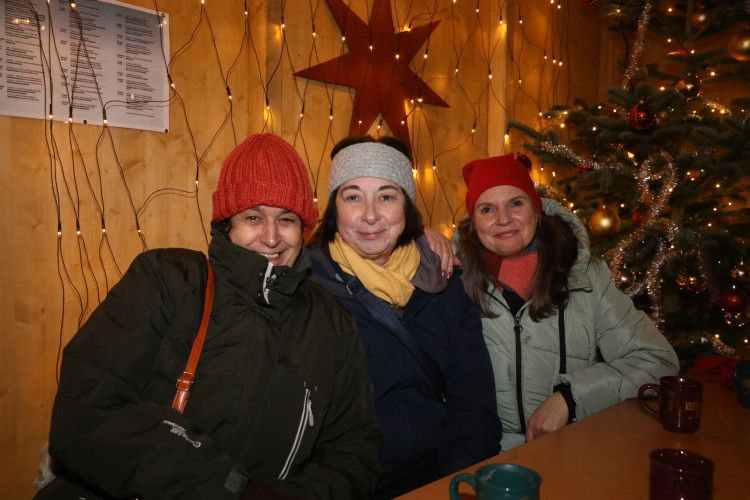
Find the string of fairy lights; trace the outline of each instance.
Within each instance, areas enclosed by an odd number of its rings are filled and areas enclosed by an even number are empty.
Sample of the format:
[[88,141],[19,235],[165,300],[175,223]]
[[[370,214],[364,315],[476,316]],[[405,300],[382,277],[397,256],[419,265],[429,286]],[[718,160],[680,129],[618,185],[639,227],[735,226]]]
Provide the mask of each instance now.
[[[247,85],[231,78],[240,65],[247,65],[263,94],[263,129],[249,132],[272,132],[282,127],[295,132],[291,141],[305,160],[317,195],[329,150],[336,141],[335,120],[349,120],[349,116],[334,116],[342,98],[354,103],[354,89],[296,78],[290,75],[348,51],[344,33],[333,52],[330,42],[322,44],[315,26],[330,25],[331,13],[323,0],[308,0],[305,9],[284,0],[269,5],[267,28],[279,36],[269,37],[277,46],[264,48],[252,31],[248,1],[237,2],[236,22],[243,25],[238,39],[218,44],[212,20],[220,0],[197,0],[180,4],[183,19],[195,19],[193,27],[181,31],[190,35],[170,54],[164,54],[163,63],[171,94],[163,101],[141,101],[131,98],[101,102],[102,123],[86,125],[101,128],[94,152],[82,152],[77,136],[79,125],[73,121],[80,70],[97,82],[76,2],[68,2],[69,13],[78,32],[72,73],[64,78],[64,89],[52,89],[51,79],[45,78],[45,139],[48,149],[50,184],[57,215],[57,265],[61,289],[60,350],[63,344],[64,324],[70,293],[78,304],[77,325],[81,325],[91,307],[96,305],[124,270],[111,241],[107,218],[113,193],[107,192],[103,180],[109,167],[118,175],[141,250],[150,248],[141,223],[154,199],[165,196],[194,198],[198,223],[208,244],[199,196],[202,167],[223,131],[231,133],[235,144],[239,143],[232,86]],[[447,160],[453,152],[468,146],[475,158],[489,153],[475,133],[489,114],[489,103],[498,108],[501,120],[519,118],[540,127],[549,121],[540,110],[568,97],[558,95],[558,87],[566,88],[570,74],[564,61],[569,59],[567,27],[570,6],[563,0],[550,0],[547,11],[535,10],[524,0],[447,0],[424,5],[391,0],[396,32],[439,20],[443,23],[409,65],[426,86],[437,82],[453,90],[451,105],[455,118],[453,142],[436,141],[436,130],[448,125],[434,118],[432,108],[417,97],[408,103],[403,121],[411,133],[415,177],[420,205],[428,226],[447,223],[433,218],[439,209],[450,214],[454,228],[463,200],[447,186],[446,173],[458,167]],[[118,153],[122,148],[107,121],[107,110],[114,106],[168,106],[184,128],[193,157],[193,176],[187,186],[156,186],[141,200],[135,200]],[[223,117],[205,145],[199,145],[188,112],[194,97],[184,90],[191,71],[175,76],[174,65],[188,61],[199,33],[207,37],[216,59],[199,61],[209,67],[225,91],[224,105],[206,112]],[[61,66],[62,48],[54,37],[55,29],[45,29],[30,0],[25,0],[31,21],[36,27],[44,75]],[[282,79],[292,79],[298,113],[282,113],[280,103],[274,101],[272,88]],[[83,198],[89,197],[100,221],[100,232],[93,236],[81,228]],[[308,46],[289,46],[288,30],[309,30]],[[322,85],[329,113],[324,116],[309,113]],[[68,96],[69,110],[52,110],[52,93],[61,90]],[[315,141],[325,141],[321,154],[313,158],[310,133],[302,124],[314,121]],[[437,37],[450,40],[451,50],[436,55],[429,50]],[[345,5],[359,7],[368,26],[370,2],[344,0]],[[531,174],[541,184],[557,175],[541,166]],[[524,18],[545,26],[543,39],[524,25]],[[162,29],[167,20],[157,0],[151,5]],[[517,114],[530,103],[540,116],[526,117]],[[69,114],[63,130],[52,122],[60,112]],[[505,59],[507,78],[492,69]],[[511,149],[511,138],[507,130],[501,147]],[[71,208],[73,220],[65,218],[64,203]],[[376,134],[385,133],[382,117],[377,124]],[[293,125],[280,121],[295,117]],[[118,276],[112,277],[107,268],[113,268]],[[93,155],[93,165],[84,159]],[[52,23],[48,10],[44,17]]]

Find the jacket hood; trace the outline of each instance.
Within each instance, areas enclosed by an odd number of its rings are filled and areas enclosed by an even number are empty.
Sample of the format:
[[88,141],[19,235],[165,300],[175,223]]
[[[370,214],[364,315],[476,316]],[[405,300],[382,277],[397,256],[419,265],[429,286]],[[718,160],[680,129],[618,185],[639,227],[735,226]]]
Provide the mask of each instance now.
[[542,198],[543,210],[546,215],[559,217],[570,226],[578,242],[578,255],[569,273],[568,285],[570,290],[580,290],[590,291],[592,288],[591,282],[586,272],[591,259],[590,242],[586,229],[578,216],[566,209],[558,202],[554,200],[546,198]]

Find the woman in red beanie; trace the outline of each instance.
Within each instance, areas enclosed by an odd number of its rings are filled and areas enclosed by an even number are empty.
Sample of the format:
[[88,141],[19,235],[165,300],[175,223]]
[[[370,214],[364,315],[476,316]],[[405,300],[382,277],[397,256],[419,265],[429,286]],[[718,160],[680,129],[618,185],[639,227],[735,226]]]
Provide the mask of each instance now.
[[[38,494],[38,499],[193,499],[197,500],[310,498],[321,499],[366,499],[373,489],[379,473],[380,433],[373,406],[373,394],[366,369],[367,361],[350,314],[329,294],[306,278],[311,263],[301,235],[316,224],[317,212],[305,166],[293,147],[275,135],[251,135],[225,159],[213,201],[212,239],[209,249],[209,266],[203,253],[185,249],[157,249],[141,253],[64,350],[59,388],[53,409],[49,451],[64,471]],[[201,322],[205,294],[213,289],[213,301],[189,399],[183,411],[177,405],[175,383],[184,390],[182,377]]]
[[635,309],[631,300],[616,288],[606,264],[590,255],[588,235],[579,218],[554,201],[540,198],[525,167],[510,155],[472,161],[463,168],[463,176],[467,186],[466,205],[469,216],[459,226],[459,257],[463,264],[462,280],[482,315],[483,331],[494,369],[498,413],[503,423],[503,450],[509,449],[636,395],[641,385],[678,372],[677,357],[672,347],[644,313]]

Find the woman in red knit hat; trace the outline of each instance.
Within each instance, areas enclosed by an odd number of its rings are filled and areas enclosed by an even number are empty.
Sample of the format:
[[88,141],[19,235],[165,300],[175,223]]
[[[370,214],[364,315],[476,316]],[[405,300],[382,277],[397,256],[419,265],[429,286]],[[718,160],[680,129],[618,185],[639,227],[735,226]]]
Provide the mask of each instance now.
[[[37,495],[39,499],[197,499],[368,498],[379,474],[380,431],[375,414],[366,358],[351,317],[331,295],[306,279],[311,262],[301,236],[316,224],[317,214],[305,165],[292,146],[276,135],[251,135],[225,159],[213,201],[212,239],[207,258],[200,252],[184,249],[156,249],[137,256],[129,269],[64,350],[59,388],[53,410],[49,450],[63,472]],[[196,369],[185,368],[192,355],[204,308],[210,312]],[[183,407],[178,404],[188,390],[191,397]],[[194,385],[182,383],[194,373]],[[213,289],[213,303],[204,300]]]
[[656,383],[659,377],[678,373],[677,357],[672,347],[644,313],[635,309],[631,300],[616,288],[606,264],[590,255],[588,235],[579,218],[554,201],[540,198],[525,167],[510,155],[472,161],[462,168],[467,187],[466,202],[468,217],[459,226],[459,257],[463,264],[462,278],[467,291],[482,314],[483,331],[494,369],[498,412],[503,424],[503,451],[519,445],[628,398],[634,397],[643,383]]

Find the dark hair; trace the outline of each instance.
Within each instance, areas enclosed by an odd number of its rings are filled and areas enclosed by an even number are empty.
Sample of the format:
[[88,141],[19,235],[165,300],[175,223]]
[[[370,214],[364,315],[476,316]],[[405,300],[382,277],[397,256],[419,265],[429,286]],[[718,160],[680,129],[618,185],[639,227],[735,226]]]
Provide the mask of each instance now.
[[[541,214],[535,238],[538,257],[538,263],[533,285],[529,315],[536,322],[551,315],[554,308],[564,308],[569,298],[568,281],[568,274],[578,255],[578,242],[570,226],[559,217]],[[459,225],[460,246],[458,255],[462,262],[463,271],[462,278],[465,289],[476,305],[483,317],[493,317],[489,305],[490,300],[487,290],[490,284],[498,286],[497,277],[489,274],[485,269],[482,254],[484,249],[471,219],[464,219]]]
[[[338,231],[337,220],[336,198],[339,188],[336,188],[330,195],[327,207],[321,219],[317,230],[311,239],[311,244],[322,246],[334,240]],[[424,226],[421,214],[404,190],[400,187],[405,199],[404,203],[405,225],[404,229],[396,242],[396,248],[406,245],[420,236],[424,231]],[[368,135],[363,136],[349,136],[336,143],[331,152],[331,159],[340,151],[350,145],[369,142],[377,142],[392,147],[407,156],[411,160],[411,156],[408,148],[400,139],[390,136],[383,136],[375,139]]]
[[217,221],[210,221],[211,228],[216,230],[220,232],[226,236],[228,236],[231,228],[232,217],[230,217],[225,219]]

